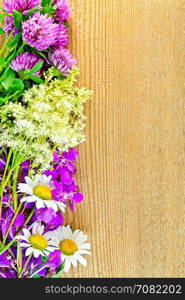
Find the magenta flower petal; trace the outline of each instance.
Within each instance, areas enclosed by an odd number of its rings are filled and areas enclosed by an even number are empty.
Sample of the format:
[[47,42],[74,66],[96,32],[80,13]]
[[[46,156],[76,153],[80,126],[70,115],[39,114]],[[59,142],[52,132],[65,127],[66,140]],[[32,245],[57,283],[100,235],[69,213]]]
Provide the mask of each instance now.
[[69,171],[66,167],[62,167],[60,171],[60,177],[62,182],[66,185],[71,185],[73,181],[73,180]]
[[73,66],[75,66],[77,62],[76,60],[72,55],[68,49],[59,49],[61,50],[57,50],[52,54],[51,55],[51,61],[56,68],[65,76],[67,76],[69,72],[69,70],[71,70]]
[[68,46],[69,41],[68,40],[68,31],[67,27],[63,24],[58,24],[58,33],[56,39],[56,41],[52,44],[53,48],[57,50],[58,49],[60,49]]
[[6,160],[4,158],[0,158],[0,169],[4,169],[6,164]]
[[67,152],[65,152],[62,154],[65,159],[73,161],[77,161],[76,160],[79,154],[78,150],[74,148],[71,149]]
[[49,261],[48,259],[47,263],[49,266],[51,268],[56,271],[57,271],[57,270],[62,262],[61,256],[61,252],[60,250],[57,250],[53,251],[53,252],[49,254]]
[[4,10],[9,13],[11,13],[15,10],[20,11],[18,12],[23,12],[23,16],[25,14],[31,9],[35,7],[40,7],[40,0],[5,0],[3,6]]
[[84,198],[82,193],[78,193],[80,192],[76,193],[75,193],[72,198],[72,200],[76,203],[78,203],[84,200],[82,199]]
[[55,44],[57,39],[58,33],[58,24],[55,24],[53,18],[47,16],[47,14],[43,15],[38,12],[36,12],[27,20],[22,24],[22,30],[23,32],[22,37],[25,42],[32,47],[33,47],[41,51],[46,49],[50,47],[51,45]]
[[[10,66],[13,70],[17,72],[26,70],[30,70],[39,62],[43,60],[36,55],[28,52],[25,52],[20,54],[11,62]],[[37,75],[37,76],[41,73],[39,72],[35,72],[37,73],[33,73],[33,75]]]
[[39,221],[44,221],[42,222],[47,223],[52,220],[53,217],[55,213],[53,209],[51,208],[42,208],[38,210],[37,211],[37,217]]
[[65,0],[55,0],[53,4],[57,6],[56,15],[56,17],[55,15],[57,21],[62,22],[63,22],[67,21],[71,14],[71,12],[68,2]]
[[23,225],[25,221],[25,218],[23,214],[18,214],[14,222],[14,225],[19,227]]
[[7,252],[4,252],[4,253],[0,255],[0,267],[4,268],[5,267],[9,267],[11,262],[11,260],[8,260],[7,257]]

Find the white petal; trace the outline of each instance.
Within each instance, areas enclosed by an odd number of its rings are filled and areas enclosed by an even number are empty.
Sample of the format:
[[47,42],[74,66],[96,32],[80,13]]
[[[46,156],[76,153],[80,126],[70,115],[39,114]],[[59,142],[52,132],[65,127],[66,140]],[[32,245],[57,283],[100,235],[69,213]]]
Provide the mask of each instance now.
[[44,225],[41,225],[37,227],[37,233],[41,235],[43,234],[44,230]]
[[79,249],[83,249],[86,250],[84,249],[89,250],[91,249],[91,244],[89,243],[82,243],[80,244],[79,245]]
[[20,243],[20,247],[30,247],[30,244],[26,243]]
[[33,248],[31,247],[27,249],[25,253],[26,256],[28,256],[33,252]]
[[68,272],[71,266],[71,263],[69,259],[65,259],[64,270],[64,272]]
[[42,251],[38,250],[39,249],[34,249],[33,253],[34,251],[34,257],[37,258],[40,256],[38,255],[42,255]]
[[57,206],[54,201],[50,201],[46,200],[45,202],[44,200],[45,205],[49,208],[52,208],[56,213],[58,209],[57,210]]
[[59,208],[62,212],[65,212],[66,205],[63,203],[61,203],[56,201],[55,203],[56,203]]
[[77,259],[73,256],[69,256],[69,258],[71,262],[74,267],[77,267]]
[[28,239],[23,235],[18,235],[20,236],[16,236],[16,240],[23,240],[28,241]]
[[44,203],[45,202],[39,199],[37,199],[36,206],[38,209],[43,208],[45,207]]
[[83,250],[78,250],[78,252],[80,255],[83,254],[91,255],[91,252],[87,250],[85,250],[81,249]]
[[26,202],[31,203],[37,201],[37,200],[38,199],[33,196],[25,196],[27,197],[23,197],[21,200],[21,202]]
[[24,235],[28,240],[31,235],[30,231],[28,229],[24,228],[23,231]]
[[30,186],[26,184],[21,183],[19,184],[18,185],[18,190],[19,192],[28,194],[32,195],[33,190]]
[[83,257],[80,255],[78,255],[78,260],[85,268],[87,264],[87,260]]
[[32,187],[34,186],[33,181],[30,177],[26,176],[25,179],[25,180],[27,184],[28,185]]

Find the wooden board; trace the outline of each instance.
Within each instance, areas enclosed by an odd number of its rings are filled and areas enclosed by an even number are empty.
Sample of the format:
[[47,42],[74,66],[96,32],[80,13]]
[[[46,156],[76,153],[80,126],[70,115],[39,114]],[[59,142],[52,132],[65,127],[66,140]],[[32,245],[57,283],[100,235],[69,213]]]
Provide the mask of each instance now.
[[185,133],[185,0],[70,0],[73,11],[71,22],[71,49],[78,58],[81,71],[79,85],[86,86],[94,91],[93,100],[86,105],[87,123],[87,143],[80,146],[80,158],[78,168],[78,182],[85,196],[85,202],[78,205],[75,214],[68,213],[65,221],[87,232],[91,241],[93,254],[86,269],[82,267],[72,270],[64,277],[185,277],[185,269]]

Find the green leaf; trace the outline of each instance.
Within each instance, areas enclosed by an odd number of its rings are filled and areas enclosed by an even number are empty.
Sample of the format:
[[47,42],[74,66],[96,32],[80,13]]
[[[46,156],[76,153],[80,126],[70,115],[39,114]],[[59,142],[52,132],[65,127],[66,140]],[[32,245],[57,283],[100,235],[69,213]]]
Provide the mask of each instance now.
[[13,12],[14,22],[14,26],[19,29],[21,29],[21,23],[23,19],[22,14],[19,12],[15,10]]
[[49,258],[50,257],[42,256],[42,262],[41,263],[43,264],[47,262]]
[[15,37],[14,37],[12,41],[8,46],[9,47],[11,47],[17,44],[19,41],[22,35],[22,33],[17,33]]
[[38,8],[34,7],[36,8],[33,8],[30,10],[28,12],[25,16],[24,19],[27,20],[34,12],[38,11]]
[[35,65],[30,71],[31,74],[38,72],[42,67],[43,63],[43,61],[41,61],[36,64]]
[[34,277],[33,275],[33,278],[41,278],[42,276],[38,274],[37,273]]
[[62,263],[59,267],[57,273],[51,278],[60,278],[62,273],[63,273],[64,267],[64,263]]
[[15,75],[16,73],[11,69],[10,68],[6,74],[6,77],[5,78],[1,83],[2,86],[7,90],[11,87],[15,79]]
[[0,64],[4,64],[5,62],[5,61],[1,56],[0,58]]
[[29,75],[29,79],[33,80],[34,82],[39,84],[43,83],[43,81],[40,77],[31,75]]
[[23,91],[24,89],[24,84],[23,80],[16,78],[12,84],[12,86],[8,89],[12,91],[18,91],[16,90],[20,91]]
[[0,27],[0,34],[4,34],[5,32],[2,27],[1,29]]

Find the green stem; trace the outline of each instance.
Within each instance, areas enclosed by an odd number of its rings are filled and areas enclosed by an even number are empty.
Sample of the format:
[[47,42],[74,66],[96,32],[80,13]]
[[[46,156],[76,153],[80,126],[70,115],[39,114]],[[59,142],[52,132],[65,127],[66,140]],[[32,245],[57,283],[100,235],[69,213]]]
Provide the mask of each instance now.
[[19,278],[21,278],[23,274],[26,269],[26,267],[27,267],[30,260],[32,256],[32,252],[28,257],[28,259],[27,259],[21,272],[18,277]]
[[14,211],[18,210],[17,209],[17,180],[19,172],[19,169],[20,165],[16,167],[13,178],[13,185],[12,189],[13,191],[14,207]]
[[23,225],[23,227],[27,225],[31,219],[34,214],[35,208],[33,208],[30,214]]
[[2,55],[5,49],[12,38],[12,36],[13,32],[11,32],[8,37],[3,44],[2,47],[0,51],[0,57]]
[[20,203],[18,208],[11,222],[7,231],[3,240],[3,245],[5,245],[6,241],[7,238],[9,233],[11,230],[13,224],[22,206],[22,203]]
[[22,248],[20,246],[20,242],[18,242],[17,245],[17,261],[18,275],[21,273],[22,267]]
[[10,248],[16,241],[16,239],[11,240],[5,247],[2,247],[4,248],[0,250],[0,256],[2,254]]

